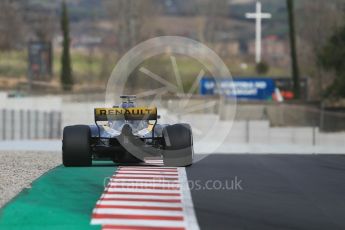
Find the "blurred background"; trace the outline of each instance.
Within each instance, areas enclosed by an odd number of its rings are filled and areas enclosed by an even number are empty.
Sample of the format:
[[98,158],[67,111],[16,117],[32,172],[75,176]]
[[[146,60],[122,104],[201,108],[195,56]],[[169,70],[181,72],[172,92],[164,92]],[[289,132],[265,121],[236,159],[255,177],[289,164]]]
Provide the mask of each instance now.
[[[231,151],[230,144],[235,152],[269,151],[343,152],[345,140],[345,60],[345,4],[343,0],[262,0],[262,11],[271,14],[271,18],[262,20],[262,53],[260,62],[256,61],[255,20],[246,18],[246,13],[255,13],[256,1],[250,0],[70,0],[63,1],[32,0],[1,0],[0,5],[0,140],[60,139],[62,126],[72,124],[93,122],[93,108],[104,104],[104,95],[107,82],[116,63],[126,52],[142,41],[159,36],[182,36],[201,42],[215,51],[227,65],[238,88],[244,87],[243,93],[237,94],[237,109],[234,125],[226,140],[224,151]],[[215,102],[214,108],[199,113],[207,123],[214,116],[222,122],[229,122],[232,104],[228,98],[226,79],[216,79],[217,83],[224,86],[223,100]],[[194,92],[190,103],[202,104],[213,100],[218,93],[211,85],[216,82],[203,78]],[[173,81],[170,59],[163,55],[141,64],[169,81]],[[200,70],[197,62],[181,57],[177,62],[186,90]],[[146,86],[138,71],[134,71],[128,87]],[[163,103],[167,110],[180,100],[172,95]]]

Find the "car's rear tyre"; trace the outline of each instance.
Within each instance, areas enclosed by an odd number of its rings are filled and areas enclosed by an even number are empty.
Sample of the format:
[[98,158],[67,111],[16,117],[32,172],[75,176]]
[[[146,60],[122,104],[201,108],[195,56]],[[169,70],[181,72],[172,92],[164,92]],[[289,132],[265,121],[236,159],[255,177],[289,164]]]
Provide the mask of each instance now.
[[75,166],[92,166],[92,155],[90,143],[91,136],[91,132],[89,126],[83,125],[76,125],[74,126],[68,126],[64,128],[63,133],[62,157],[64,166],[72,167]]
[[193,140],[192,131],[190,125],[186,124],[177,124],[173,125],[167,126],[163,128],[163,134],[165,145],[163,155],[163,161],[165,166],[181,167],[186,166],[190,166],[193,162],[194,151],[193,148]]

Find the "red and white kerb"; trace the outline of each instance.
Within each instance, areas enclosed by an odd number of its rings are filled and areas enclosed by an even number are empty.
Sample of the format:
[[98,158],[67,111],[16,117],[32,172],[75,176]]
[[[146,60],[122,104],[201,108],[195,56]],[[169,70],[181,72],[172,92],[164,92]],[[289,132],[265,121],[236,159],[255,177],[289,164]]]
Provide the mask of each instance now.
[[147,160],[146,163],[150,166],[120,166],[110,180],[106,188],[93,211],[91,224],[96,225],[102,225],[102,230],[110,230],[119,229],[132,230],[136,229],[141,230],[151,229],[174,230],[180,230],[187,229],[198,230],[199,228],[195,215],[191,196],[188,185],[185,168],[169,167],[163,167],[163,160]]

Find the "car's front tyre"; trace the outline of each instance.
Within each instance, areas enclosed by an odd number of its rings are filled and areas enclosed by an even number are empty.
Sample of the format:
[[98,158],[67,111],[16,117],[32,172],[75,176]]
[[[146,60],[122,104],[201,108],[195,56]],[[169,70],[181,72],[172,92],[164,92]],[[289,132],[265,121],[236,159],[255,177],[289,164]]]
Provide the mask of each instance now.
[[66,126],[63,131],[62,150],[62,155],[63,165],[68,167],[79,166],[92,166],[92,155],[90,142],[91,138],[91,132],[89,126],[85,125],[75,125],[73,126]]

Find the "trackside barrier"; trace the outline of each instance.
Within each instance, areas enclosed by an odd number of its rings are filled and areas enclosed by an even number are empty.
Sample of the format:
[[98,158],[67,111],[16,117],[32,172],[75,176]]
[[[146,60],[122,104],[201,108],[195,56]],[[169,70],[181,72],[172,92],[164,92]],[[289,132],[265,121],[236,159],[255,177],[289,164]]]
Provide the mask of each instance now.
[[61,112],[55,111],[50,111],[26,110],[0,109],[0,140],[18,140],[23,139],[27,140],[34,139],[59,139],[61,136]]

